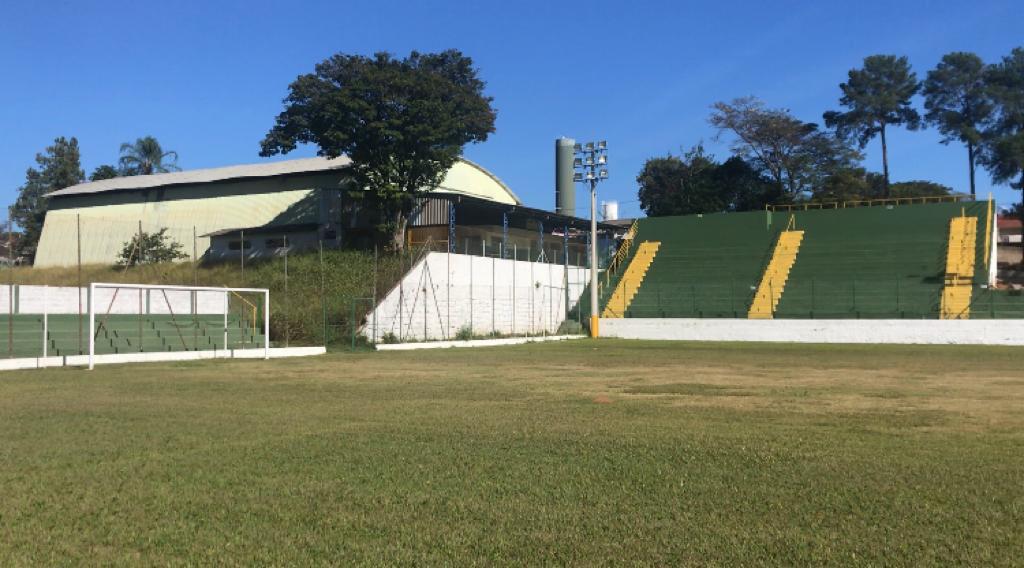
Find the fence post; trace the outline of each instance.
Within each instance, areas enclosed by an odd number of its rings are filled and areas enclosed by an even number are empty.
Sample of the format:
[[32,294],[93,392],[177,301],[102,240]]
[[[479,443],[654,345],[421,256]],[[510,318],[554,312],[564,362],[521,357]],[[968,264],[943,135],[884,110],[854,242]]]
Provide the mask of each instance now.
[[[470,316],[469,321],[470,339],[472,339],[474,324],[474,309],[473,302],[474,304],[473,291],[473,269],[474,259],[468,255],[467,258],[469,262],[469,298]],[[468,244],[468,237],[467,239],[467,246]]]
[[82,266],[81,243],[81,225],[80,214],[76,214],[77,261],[77,285],[78,307],[78,347],[79,355],[81,355],[83,350],[83,324],[82,301]]
[[901,320],[903,316],[902,312],[901,299],[901,287],[900,280],[898,277],[895,279],[896,285],[896,310]]
[[289,347],[290,333],[290,302],[288,286],[288,246],[287,235],[283,235],[284,255],[284,285],[285,321],[285,347]]
[[44,285],[44,295],[43,318],[43,335],[42,356],[45,358],[48,354],[48,285]]
[[856,283],[856,281],[854,278],[851,282],[852,294],[853,306],[855,314],[856,319],[859,319],[859,311],[857,307]]
[[326,349],[328,342],[327,319],[327,313],[325,293],[325,272],[323,258],[323,241],[319,239],[318,243],[319,247],[320,283],[320,290],[322,314],[323,336],[323,344]]
[[193,264],[194,286],[198,286],[198,265],[197,242],[197,230],[195,224],[193,227]]
[[492,275],[491,284],[492,294],[490,312],[491,310],[492,330],[492,335],[496,335],[496,305],[496,258],[492,258]]
[[815,289],[816,285],[815,282],[816,278],[812,278],[811,283],[811,311],[810,315],[811,319],[814,319],[815,303]]

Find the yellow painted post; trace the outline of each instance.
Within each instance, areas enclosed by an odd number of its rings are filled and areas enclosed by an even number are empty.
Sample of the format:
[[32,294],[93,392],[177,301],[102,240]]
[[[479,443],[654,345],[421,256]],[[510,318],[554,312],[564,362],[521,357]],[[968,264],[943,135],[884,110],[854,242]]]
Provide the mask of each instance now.
[[990,249],[992,237],[993,207],[993,197],[991,191],[988,196],[985,237],[984,248],[984,256],[986,269],[990,269]]

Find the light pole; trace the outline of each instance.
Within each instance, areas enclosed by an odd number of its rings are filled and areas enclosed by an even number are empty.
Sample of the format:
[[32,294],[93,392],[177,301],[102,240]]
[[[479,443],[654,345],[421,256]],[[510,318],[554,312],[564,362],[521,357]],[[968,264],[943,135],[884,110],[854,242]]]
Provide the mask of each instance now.
[[590,331],[592,337],[598,337],[598,308],[598,260],[597,253],[596,188],[598,182],[608,178],[607,161],[607,141],[600,141],[596,143],[574,144],[574,169],[579,170],[574,173],[574,182],[589,182],[590,188],[590,207],[591,223],[590,254]]

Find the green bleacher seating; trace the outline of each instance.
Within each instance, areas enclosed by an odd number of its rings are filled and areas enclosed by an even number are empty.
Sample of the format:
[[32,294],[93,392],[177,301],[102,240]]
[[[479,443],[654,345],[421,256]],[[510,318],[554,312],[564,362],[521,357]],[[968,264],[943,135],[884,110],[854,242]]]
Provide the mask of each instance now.
[[[142,318],[142,333],[140,338],[139,317],[134,315],[112,315],[106,318],[97,317],[96,354],[224,349],[224,316],[201,315],[195,318],[184,316],[147,315]],[[42,315],[14,315],[8,323],[8,316],[0,314],[0,357],[38,357],[42,355],[43,320]],[[79,333],[79,319],[77,315],[58,314],[48,316],[48,340],[47,355],[60,356],[84,354],[88,353],[88,317],[82,317],[82,334]],[[262,347],[263,343],[262,330],[258,326],[254,332],[251,322],[230,315],[228,322],[227,342],[230,349]],[[8,334],[9,327],[13,327],[13,334]]]
[[[987,202],[959,202],[771,212],[761,211],[640,219],[632,253],[643,241],[660,241],[662,245],[637,293],[626,311],[626,317],[678,318],[689,317],[745,317],[780,232],[793,216],[796,229],[806,232],[775,313],[776,318],[938,318],[950,219],[961,214],[979,217],[971,318],[998,317],[1024,317],[1024,295],[988,289],[985,250]],[[606,305],[619,275],[613,275],[602,291],[602,308]]]

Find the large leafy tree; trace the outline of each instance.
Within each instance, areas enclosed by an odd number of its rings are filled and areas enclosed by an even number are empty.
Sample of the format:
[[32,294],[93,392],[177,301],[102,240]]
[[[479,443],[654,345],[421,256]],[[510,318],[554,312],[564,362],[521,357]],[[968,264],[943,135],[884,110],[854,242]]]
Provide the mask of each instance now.
[[1024,191],[1024,48],[1019,47],[1014,49],[998,63],[989,67],[986,72],[986,83],[995,108],[995,117],[984,133],[984,142],[982,160],[992,177],[994,183],[1007,184],[1014,188]]
[[912,97],[918,92],[919,83],[906,57],[899,57],[892,55],[873,55],[864,59],[864,68],[849,70],[848,81],[840,84],[842,95],[839,101],[848,111],[829,111],[823,114],[826,125],[835,129],[841,138],[855,138],[862,149],[877,135],[881,140],[883,164],[883,174],[888,194],[889,175],[888,152],[886,133],[889,126],[905,125],[909,130],[919,129],[922,120],[911,104]]
[[484,141],[493,132],[496,113],[491,105],[492,98],[484,95],[485,83],[480,79],[471,59],[455,49],[437,53],[412,53],[402,60],[387,53],[377,53],[372,57],[338,54],[318,64],[313,73],[301,76],[290,85],[285,108],[261,144],[261,155],[266,156],[292,151],[301,143],[317,144],[319,155],[333,158],[345,154],[352,160],[350,171],[355,195],[368,195],[381,213],[380,233],[391,237],[391,245],[397,250],[402,250],[407,220],[416,196],[437,187],[461,154],[466,144]]
[[641,207],[648,216],[660,216],[747,210],[761,208],[774,193],[773,183],[739,157],[732,157],[720,165],[699,145],[680,156],[671,155],[648,159],[637,178],[639,188],[638,195]]
[[964,52],[954,52],[945,55],[935,69],[929,71],[922,90],[925,98],[926,121],[937,128],[943,136],[942,143],[947,144],[953,141],[959,141],[967,147],[968,155],[970,190],[972,196],[976,195],[975,175],[977,155],[982,136],[982,131],[992,115],[993,108],[985,82],[985,64],[976,54]]
[[45,217],[48,199],[47,194],[79,183],[84,180],[84,173],[80,164],[80,153],[77,139],[73,137],[69,139],[60,137],[55,139],[53,145],[47,147],[44,152],[36,155],[37,168],[28,168],[26,175],[26,183],[19,188],[19,194],[11,210],[11,217],[21,228],[23,233],[15,252],[20,256],[33,260]]
[[123,143],[120,148],[120,157],[119,162],[120,174],[125,176],[146,175],[181,170],[177,165],[178,154],[174,151],[165,151],[157,139],[151,136],[145,136],[132,143]]
[[779,200],[792,200],[818,187],[825,177],[838,168],[849,167],[861,159],[860,154],[845,142],[819,130],[816,124],[804,122],[792,116],[787,110],[767,108],[763,102],[753,97],[744,97],[728,102],[717,102],[708,122],[718,130],[718,137],[730,132],[734,137],[731,148],[735,155],[762,171],[773,180]]

